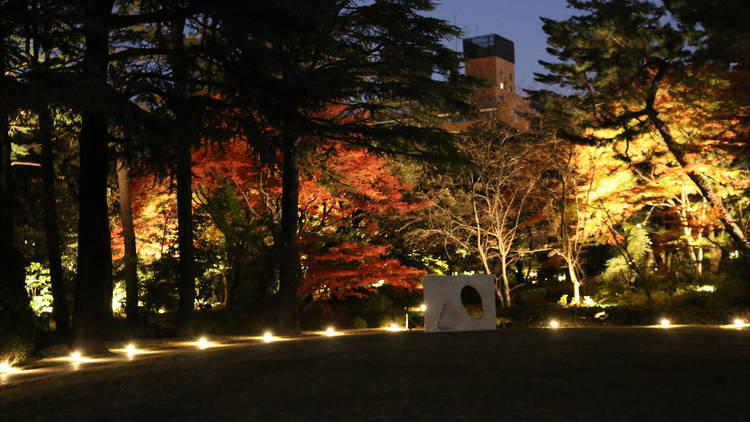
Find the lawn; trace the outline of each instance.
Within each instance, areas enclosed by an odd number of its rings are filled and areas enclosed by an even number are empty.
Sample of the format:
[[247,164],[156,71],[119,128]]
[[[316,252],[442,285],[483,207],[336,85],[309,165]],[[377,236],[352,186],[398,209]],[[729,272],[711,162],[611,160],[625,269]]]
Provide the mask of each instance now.
[[664,328],[639,328],[503,329],[493,332],[434,334],[407,332],[314,337],[273,343],[245,342],[202,350],[181,348],[164,354],[141,355],[130,361],[119,358],[105,364],[83,363],[74,371],[69,363],[57,364],[56,369],[8,376],[0,387],[0,420],[275,420],[314,421],[325,420],[606,420],[748,420],[750,384],[750,329],[740,330],[702,327]]

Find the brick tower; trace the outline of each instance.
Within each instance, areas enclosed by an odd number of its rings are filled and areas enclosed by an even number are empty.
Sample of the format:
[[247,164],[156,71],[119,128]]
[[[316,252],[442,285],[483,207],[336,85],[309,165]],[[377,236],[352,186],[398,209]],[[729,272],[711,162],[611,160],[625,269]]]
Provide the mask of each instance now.
[[496,34],[492,34],[469,38],[463,40],[463,49],[466,74],[484,79],[490,82],[491,86],[479,91],[472,97],[471,101],[480,107],[486,105],[502,104],[508,95],[514,93],[515,88],[514,71],[514,42]]

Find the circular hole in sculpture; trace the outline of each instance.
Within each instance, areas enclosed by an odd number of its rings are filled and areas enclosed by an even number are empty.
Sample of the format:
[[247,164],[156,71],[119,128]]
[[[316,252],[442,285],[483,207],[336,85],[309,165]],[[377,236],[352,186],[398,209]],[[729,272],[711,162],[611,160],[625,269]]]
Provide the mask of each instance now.
[[484,314],[484,308],[481,297],[478,291],[474,287],[466,285],[462,288],[461,293],[461,300],[462,304],[469,315],[476,319],[481,318]]

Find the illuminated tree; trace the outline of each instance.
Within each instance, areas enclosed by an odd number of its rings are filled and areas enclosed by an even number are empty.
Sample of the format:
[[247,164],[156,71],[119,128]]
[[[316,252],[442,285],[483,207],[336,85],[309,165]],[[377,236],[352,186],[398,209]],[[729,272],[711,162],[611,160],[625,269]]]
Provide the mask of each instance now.
[[317,161],[326,162],[325,166],[303,166],[300,194],[301,209],[300,246],[304,258],[302,262],[304,276],[298,291],[299,297],[317,300],[339,299],[349,296],[362,296],[375,290],[375,286],[386,284],[411,290],[418,282],[423,272],[407,267],[390,255],[390,238],[394,233],[388,228],[388,222],[401,218],[422,205],[409,200],[405,195],[411,190],[397,176],[390,160],[368,153],[366,149],[339,143],[334,143],[319,149],[313,157]]
[[[548,35],[549,51],[561,61],[554,63],[543,62],[549,73],[536,75],[538,81],[561,87],[565,95],[544,91],[534,92],[537,99],[546,98],[544,108],[549,112],[564,119],[572,127],[565,136],[583,143],[606,142],[626,145],[636,137],[651,133],[655,134],[673,160],[673,166],[680,169],[715,210],[724,228],[735,241],[745,249],[750,249],[750,244],[741,226],[723,201],[727,197],[724,184],[713,181],[710,173],[701,164],[711,139],[736,145],[736,132],[728,129],[734,125],[727,119],[705,127],[700,137],[689,136],[680,130],[685,116],[696,122],[706,122],[717,104],[713,101],[723,85],[721,74],[706,66],[697,66],[689,60],[691,34],[679,30],[669,23],[670,16],[665,9],[647,1],[626,0],[610,1],[583,1],[569,0],[570,5],[587,13],[564,21],[544,20],[544,30]],[[607,136],[601,137],[585,128],[612,129]]]
[[[300,298],[315,300],[340,299],[347,296],[360,296],[375,290],[373,285],[386,283],[411,289],[421,272],[406,267],[397,260],[388,256],[388,230],[379,222],[405,213],[417,206],[405,200],[403,193],[407,189],[394,174],[388,160],[338,142],[332,142],[322,147],[301,164],[300,204],[300,241],[303,277],[297,293]],[[223,235],[228,259],[227,305],[234,302],[232,293],[259,273],[264,273],[269,280],[255,280],[255,294],[260,297],[270,281],[275,281],[273,274],[261,268],[261,262],[277,258],[269,253],[279,240],[281,181],[276,167],[258,163],[257,155],[243,143],[238,140],[221,146],[207,144],[194,152],[194,173],[196,177],[198,212],[207,212]]]
[[[373,2],[316,0],[305,2],[220,3],[216,16],[218,35],[229,42],[212,46],[221,68],[225,69],[229,87],[224,94],[231,105],[244,114],[241,124],[248,140],[268,157],[281,157],[282,183],[280,246],[280,302],[279,325],[283,331],[299,331],[297,296],[299,261],[297,249],[299,200],[299,161],[323,141],[339,140],[381,151],[406,154],[417,157],[450,159],[452,136],[422,120],[432,111],[448,112],[465,108],[469,86],[458,71],[458,54],[441,44],[443,38],[458,35],[457,29],[438,19],[425,17],[419,13],[432,9],[433,3],[423,0],[378,0]],[[341,110],[331,117],[320,113],[336,106]],[[256,24],[247,24],[247,15],[257,19]]]
[[605,192],[594,192],[597,182],[597,172],[603,164],[596,162],[602,159],[602,155],[594,156],[595,152],[590,148],[575,145],[559,139],[552,133],[542,149],[548,156],[547,166],[551,176],[545,185],[543,191],[547,195],[548,201],[544,209],[546,218],[550,223],[550,236],[557,240],[549,246],[549,256],[559,256],[564,262],[568,280],[572,284],[573,294],[572,306],[580,305],[582,300],[580,291],[584,276],[581,264],[584,248],[594,242],[601,229],[599,225],[601,221],[592,201],[595,197],[600,203]]
[[430,179],[425,195],[428,203],[422,216],[426,225],[415,232],[420,238],[441,238],[445,245],[450,245],[465,253],[475,255],[486,274],[501,273],[496,279],[496,291],[499,298],[506,306],[511,306],[510,287],[508,267],[529,251],[520,251],[517,242],[518,236],[527,223],[530,216],[531,193],[536,190],[540,172],[535,157],[538,153],[534,145],[535,137],[530,133],[521,132],[499,121],[478,122],[464,134],[460,148],[471,160],[469,167],[452,172],[441,170]]
[[119,213],[122,230],[122,235],[124,250],[124,267],[126,290],[126,315],[128,323],[131,328],[137,327],[138,321],[138,280],[137,265],[138,259],[136,247],[136,243],[132,212],[130,184],[130,179],[127,165],[121,160],[117,160],[117,171],[119,208]]

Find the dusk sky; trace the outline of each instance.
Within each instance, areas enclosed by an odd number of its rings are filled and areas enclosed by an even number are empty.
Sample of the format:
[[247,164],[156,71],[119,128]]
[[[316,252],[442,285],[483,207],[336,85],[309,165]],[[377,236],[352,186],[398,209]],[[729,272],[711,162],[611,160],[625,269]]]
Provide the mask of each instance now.
[[[515,45],[515,57],[516,83],[519,88],[533,88],[538,86],[533,77],[533,72],[539,72],[544,69],[537,63],[539,59],[552,60],[546,53],[546,36],[541,28],[540,16],[557,19],[568,18],[572,13],[571,9],[566,9],[566,0],[442,0],[432,15],[448,21],[461,28],[468,37],[495,33],[513,41]],[[462,49],[461,42],[451,42],[453,48]]]

